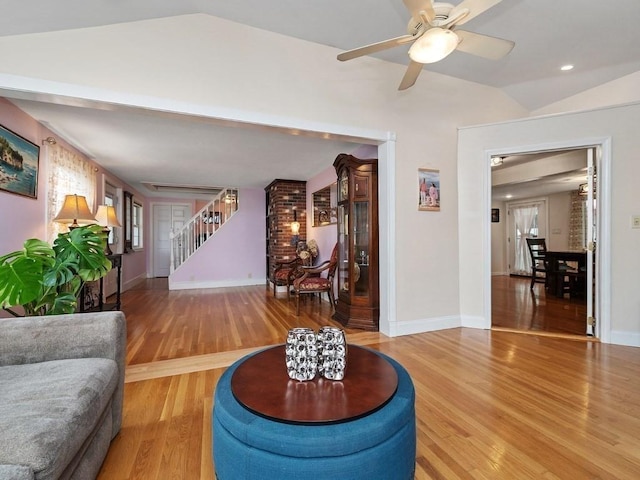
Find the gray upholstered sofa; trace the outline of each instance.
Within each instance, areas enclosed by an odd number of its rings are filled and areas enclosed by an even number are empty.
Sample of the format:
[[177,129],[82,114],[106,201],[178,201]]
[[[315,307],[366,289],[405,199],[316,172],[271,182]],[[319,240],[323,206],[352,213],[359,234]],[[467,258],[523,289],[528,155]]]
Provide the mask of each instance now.
[[111,441],[119,431],[121,425],[124,382],[126,331],[125,318],[123,312],[102,312],[58,316],[0,319],[0,480],[43,479],[92,479],[96,477],[107,453]]

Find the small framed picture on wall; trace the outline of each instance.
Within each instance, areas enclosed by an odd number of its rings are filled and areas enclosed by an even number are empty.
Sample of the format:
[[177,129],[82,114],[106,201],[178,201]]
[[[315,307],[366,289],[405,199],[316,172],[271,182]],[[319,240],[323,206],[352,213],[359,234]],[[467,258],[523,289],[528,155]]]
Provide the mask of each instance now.
[[439,170],[420,168],[418,171],[418,211],[440,211],[440,179]]
[[500,212],[499,208],[492,208],[491,211],[491,222],[494,223],[499,223],[500,219]]

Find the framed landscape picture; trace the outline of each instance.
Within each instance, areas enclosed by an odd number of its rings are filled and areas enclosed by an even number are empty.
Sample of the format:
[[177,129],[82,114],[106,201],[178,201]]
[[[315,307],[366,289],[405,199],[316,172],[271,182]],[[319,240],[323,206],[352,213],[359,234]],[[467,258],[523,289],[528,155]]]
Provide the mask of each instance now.
[[3,126],[0,126],[0,190],[32,198],[37,198],[37,187],[39,164],[39,146],[27,140]]
[[439,170],[419,168],[418,171],[418,191],[419,195],[418,210],[423,211],[440,211],[440,181]]

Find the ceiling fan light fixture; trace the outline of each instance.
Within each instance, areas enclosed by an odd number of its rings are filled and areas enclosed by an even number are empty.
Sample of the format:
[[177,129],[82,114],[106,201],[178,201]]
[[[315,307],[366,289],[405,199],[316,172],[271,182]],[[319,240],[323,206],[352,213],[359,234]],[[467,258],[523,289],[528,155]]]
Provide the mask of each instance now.
[[425,32],[420,38],[413,43],[409,50],[409,57],[415,62],[425,64],[438,62],[446,57],[455,50],[460,40],[458,36],[453,31],[436,27],[434,27]]

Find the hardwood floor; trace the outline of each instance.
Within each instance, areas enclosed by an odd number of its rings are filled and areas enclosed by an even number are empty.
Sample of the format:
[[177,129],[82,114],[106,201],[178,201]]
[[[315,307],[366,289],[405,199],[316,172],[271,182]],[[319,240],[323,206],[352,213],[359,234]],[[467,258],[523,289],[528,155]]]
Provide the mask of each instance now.
[[[408,369],[416,389],[417,433],[416,479],[640,479],[640,349],[593,342],[507,332],[459,328],[394,338],[375,333],[347,331],[348,343],[364,344],[392,356]],[[213,480],[211,421],[212,398],[217,380],[229,364],[252,349],[284,341],[284,335],[290,326],[331,324],[328,304],[305,303],[299,320],[284,296],[275,300],[265,287],[167,292],[159,281],[151,281],[122,295],[129,333],[123,427],[110,449],[98,479],[192,479]]]
[[586,302],[582,299],[559,298],[546,294],[543,284],[538,283],[530,290],[530,279],[523,277],[504,276],[492,276],[492,326],[508,329],[533,332],[542,332],[586,336]]

